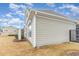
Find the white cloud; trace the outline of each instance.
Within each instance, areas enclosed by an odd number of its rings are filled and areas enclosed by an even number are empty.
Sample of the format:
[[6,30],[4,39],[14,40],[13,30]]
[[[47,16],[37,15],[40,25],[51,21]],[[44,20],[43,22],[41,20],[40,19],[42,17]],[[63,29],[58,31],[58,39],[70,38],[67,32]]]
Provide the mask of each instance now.
[[16,25],[23,23],[23,20],[21,20],[18,18],[13,18],[7,23],[12,24],[18,24]]
[[58,8],[62,9],[66,8],[70,9],[74,7],[74,5],[70,4],[64,4]]
[[[2,15],[2,17],[4,18],[0,19],[0,23],[4,25],[2,26],[10,26],[21,27],[19,26],[23,27],[24,23],[24,22],[23,18],[21,21],[20,16],[22,16],[21,19],[23,17],[24,19],[24,10],[26,9],[26,5],[22,4],[15,4],[11,3],[10,5],[9,3],[10,12]],[[16,14],[16,18],[15,16]],[[31,4],[30,3],[30,5],[31,5]]]
[[2,22],[2,19],[0,19],[0,22]]
[[8,22],[9,25],[12,26],[19,28],[23,28],[24,22],[25,21],[18,19],[20,18],[12,18],[11,21]]
[[6,19],[4,18],[5,19],[0,19],[0,21],[2,25],[0,26],[15,26],[13,25],[18,26],[23,26],[24,22],[24,21],[19,18]]
[[34,6],[33,5],[32,3],[26,3],[26,5],[30,6]]
[[[26,9],[26,5],[22,4],[16,5],[18,4],[9,4],[9,7],[12,11],[11,15],[12,14],[17,15],[24,16],[24,10]],[[11,16],[9,14],[6,16]],[[31,5],[31,4],[30,3],[30,5]],[[13,12],[13,10],[14,10],[14,11]]]
[[55,7],[56,6],[55,3],[47,3],[47,6],[51,7]]
[[24,12],[22,11],[17,11],[16,14],[18,14],[22,16],[24,16]]
[[64,5],[58,8],[61,9],[65,9],[66,8],[73,12],[78,12],[79,14],[79,7],[76,6],[71,4],[62,4]]
[[2,19],[4,18],[0,19],[0,22],[1,26],[8,26],[8,20],[6,19]]
[[3,18],[1,20],[0,18],[0,22],[5,23],[6,22],[7,24],[8,20]]
[[[56,9],[58,11],[58,10],[64,11],[64,12],[62,12],[64,15],[68,16],[69,18],[71,18],[71,19],[77,19],[78,18],[78,14],[79,14],[79,7],[74,5],[74,4],[64,4]],[[67,10],[66,9],[67,9]],[[66,11],[65,10],[66,10]]]
[[[20,4],[20,5],[12,3],[10,5],[9,3],[9,8],[16,11],[22,9],[22,10],[25,9],[26,9],[26,5]],[[30,5],[31,7],[31,4]],[[21,9],[19,9],[19,8],[20,8]]]
[[32,8],[34,5],[31,3],[26,3],[27,8]]
[[25,9],[26,9],[26,6],[24,5],[20,5],[20,8]]
[[2,26],[11,26],[9,24],[5,22],[5,23],[2,24]]
[[16,4],[11,3],[10,5],[9,3],[9,8],[11,8],[12,10],[16,10],[20,7]]
[[78,12],[79,14],[79,8],[74,6],[74,7],[71,8],[71,11],[76,12]]
[[14,17],[10,14],[12,13],[8,13],[4,16],[9,17]]

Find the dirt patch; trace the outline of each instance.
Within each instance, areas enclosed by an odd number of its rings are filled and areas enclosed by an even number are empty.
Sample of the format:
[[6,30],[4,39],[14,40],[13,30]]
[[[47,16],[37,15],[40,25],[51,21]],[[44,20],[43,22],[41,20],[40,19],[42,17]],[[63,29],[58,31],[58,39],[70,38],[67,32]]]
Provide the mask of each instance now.
[[79,43],[69,42],[71,43],[64,43],[56,45],[49,45],[43,46],[39,48],[32,48],[32,47],[26,39],[26,41],[14,42],[15,38],[14,36],[0,36],[0,55],[3,56],[61,56],[68,55],[66,56],[75,55],[79,55]]
[[66,50],[64,55],[69,56],[79,56],[79,50]]

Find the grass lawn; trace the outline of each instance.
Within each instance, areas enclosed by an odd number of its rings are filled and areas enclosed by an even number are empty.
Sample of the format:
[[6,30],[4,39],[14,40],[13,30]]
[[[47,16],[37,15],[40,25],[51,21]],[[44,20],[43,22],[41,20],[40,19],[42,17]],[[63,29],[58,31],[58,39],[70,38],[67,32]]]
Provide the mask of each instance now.
[[0,55],[3,56],[11,56],[9,55],[16,56],[32,56],[30,55],[35,56],[39,56],[37,55],[46,56],[58,56],[69,55],[69,53],[78,52],[75,54],[79,55],[79,43],[69,42],[71,43],[65,43],[57,45],[49,45],[43,46],[39,48],[32,48],[32,46],[26,41],[18,42],[14,42],[15,37],[13,36],[0,36]]

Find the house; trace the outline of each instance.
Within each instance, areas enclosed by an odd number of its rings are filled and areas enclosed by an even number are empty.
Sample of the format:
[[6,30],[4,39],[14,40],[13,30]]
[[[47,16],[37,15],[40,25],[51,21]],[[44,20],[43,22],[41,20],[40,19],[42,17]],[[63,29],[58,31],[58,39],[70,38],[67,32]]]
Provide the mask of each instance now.
[[34,47],[39,47],[44,45],[53,44],[59,44],[65,42],[69,42],[70,40],[69,31],[72,30],[76,30],[76,22],[75,22],[71,20],[66,17],[56,13],[57,12],[54,12],[50,10],[49,11],[47,10],[39,10],[27,9],[25,15],[26,13],[25,17],[26,15],[25,23],[24,32],[24,36],[27,40],[28,38],[28,40],[32,45]]
[[7,35],[5,36],[10,35],[16,35],[18,30],[17,28],[10,26],[5,26],[7,27],[3,27],[2,29],[3,33],[2,31],[1,35]]

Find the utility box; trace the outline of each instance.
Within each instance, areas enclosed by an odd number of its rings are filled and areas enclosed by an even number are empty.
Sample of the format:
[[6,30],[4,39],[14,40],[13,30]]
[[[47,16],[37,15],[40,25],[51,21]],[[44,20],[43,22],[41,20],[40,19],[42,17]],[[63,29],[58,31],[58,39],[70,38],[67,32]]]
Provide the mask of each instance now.
[[19,40],[23,39],[21,37],[21,29],[18,29],[18,40]]

